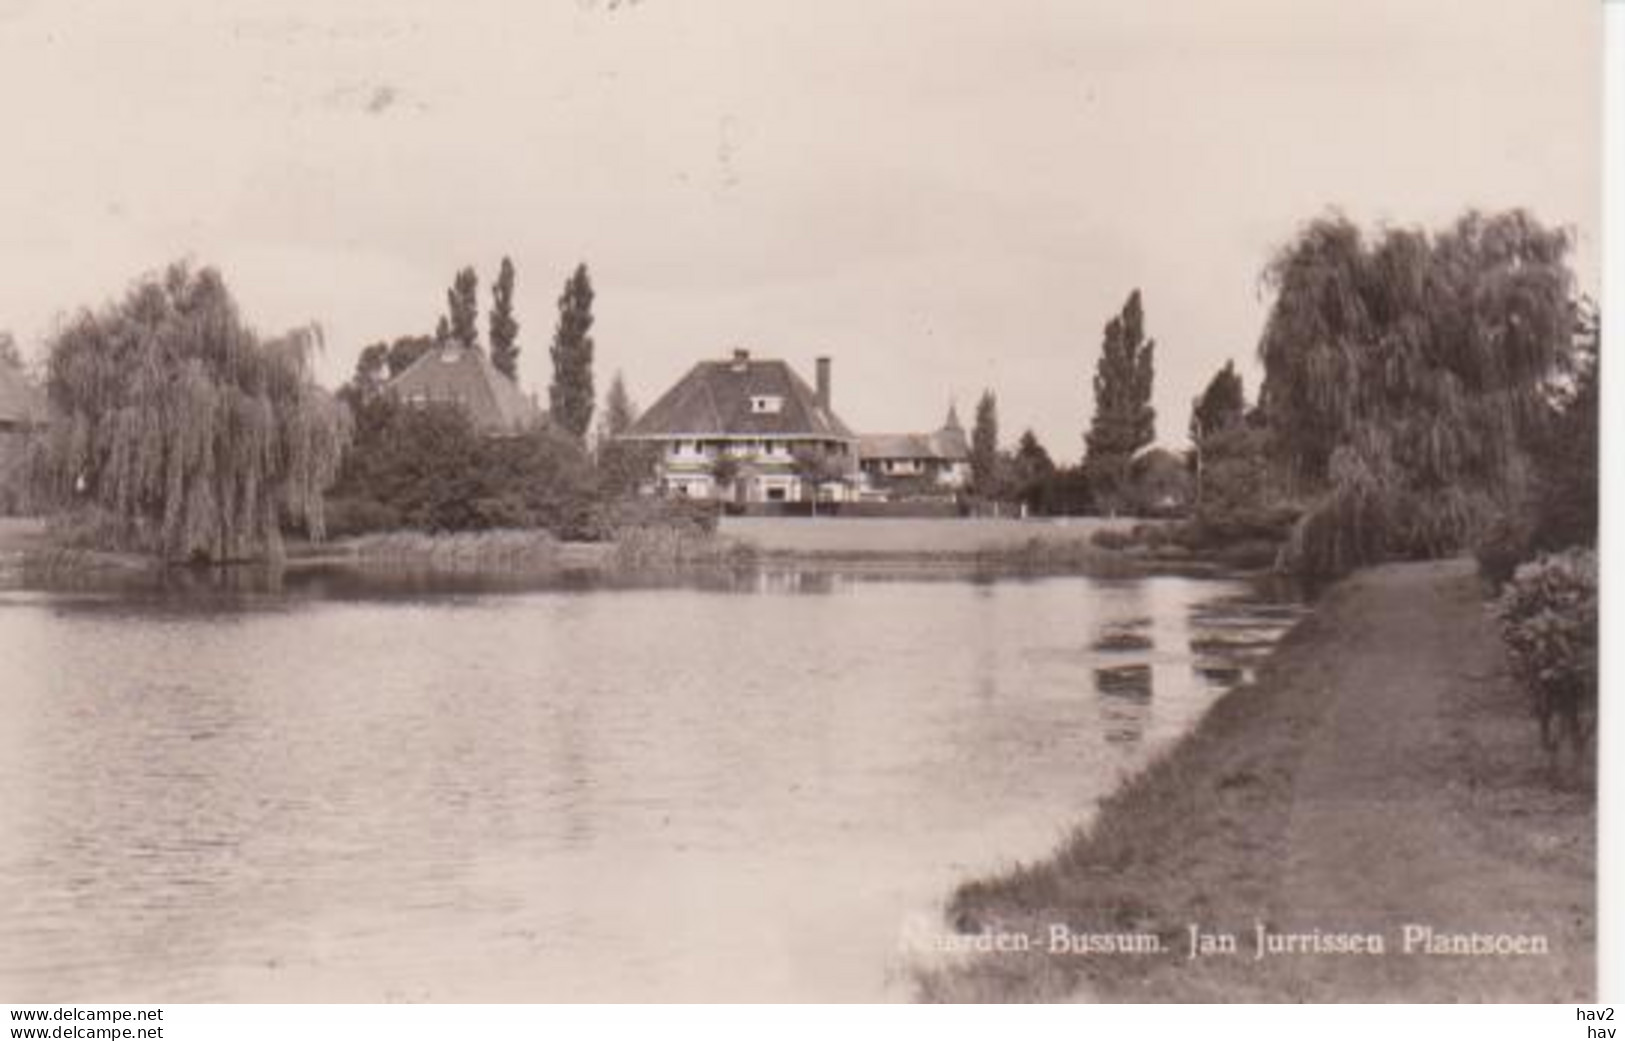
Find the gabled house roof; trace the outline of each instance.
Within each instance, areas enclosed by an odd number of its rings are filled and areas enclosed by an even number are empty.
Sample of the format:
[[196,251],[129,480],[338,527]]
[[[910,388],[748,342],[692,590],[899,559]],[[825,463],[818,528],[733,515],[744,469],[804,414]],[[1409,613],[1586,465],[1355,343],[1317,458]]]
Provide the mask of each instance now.
[[521,391],[513,380],[495,368],[482,349],[445,345],[430,349],[386,385],[386,389],[405,401],[453,402],[465,408],[476,428],[485,433],[518,433],[540,421],[543,416],[535,402]]
[[964,431],[958,420],[956,410],[951,406],[943,427],[932,433],[876,434],[862,434],[859,443],[859,455],[861,459],[938,460],[948,462],[960,462],[969,460],[969,445]]
[[47,416],[45,396],[41,390],[30,383],[20,368],[0,360],[0,426],[25,426],[43,423]]
[[942,431],[931,434],[864,434],[859,439],[859,458],[870,459],[966,461],[970,452],[962,434],[956,437]]
[[[801,438],[854,441],[858,439],[818,395],[784,360],[754,359],[744,352],[737,352],[732,360],[699,362],[639,418],[622,437],[632,439],[668,439],[678,437],[731,436]],[[767,408],[756,407],[765,401]]]

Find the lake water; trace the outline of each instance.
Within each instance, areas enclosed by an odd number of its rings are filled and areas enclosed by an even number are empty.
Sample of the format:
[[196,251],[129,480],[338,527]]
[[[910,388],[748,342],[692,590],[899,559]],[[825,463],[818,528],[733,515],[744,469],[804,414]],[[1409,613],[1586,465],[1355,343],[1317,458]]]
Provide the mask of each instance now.
[[988,581],[849,577],[784,571],[651,588],[554,587],[316,575],[269,590],[0,591],[0,1001],[24,1001],[878,999],[908,996],[909,939],[940,927],[940,902],[966,877],[1044,855],[1120,780],[1189,728],[1290,618],[1291,611],[1249,607],[1240,583],[1179,578]]

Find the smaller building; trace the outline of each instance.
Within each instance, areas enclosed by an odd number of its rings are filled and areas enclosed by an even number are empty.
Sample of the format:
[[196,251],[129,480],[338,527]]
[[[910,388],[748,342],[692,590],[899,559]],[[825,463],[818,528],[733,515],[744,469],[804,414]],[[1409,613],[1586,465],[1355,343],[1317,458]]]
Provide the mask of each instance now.
[[451,403],[464,408],[476,429],[487,435],[511,435],[521,433],[542,421],[544,415],[534,400],[522,392],[514,381],[494,367],[484,350],[453,344],[432,347],[385,386],[385,390],[407,404]]
[[965,487],[970,478],[970,456],[968,439],[954,407],[950,406],[944,425],[932,433],[863,434],[858,442],[864,497],[882,500],[897,497],[948,497]]

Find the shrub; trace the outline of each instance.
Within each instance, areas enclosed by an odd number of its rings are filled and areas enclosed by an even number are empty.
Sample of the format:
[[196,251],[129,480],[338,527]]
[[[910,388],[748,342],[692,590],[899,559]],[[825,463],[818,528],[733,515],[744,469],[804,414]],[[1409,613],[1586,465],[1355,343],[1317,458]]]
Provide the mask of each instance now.
[[335,538],[345,538],[375,532],[391,531],[404,527],[404,522],[400,511],[388,505],[369,498],[340,497],[329,499],[326,509],[328,536]]
[[1118,528],[1103,528],[1092,533],[1089,541],[1098,548],[1114,551],[1125,551],[1137,545],[1138,541],[1134,533]]
[[1289,539],[1302,510],[1279,499],[1272,485],[1268,463],[1269,434],[1266,429],[1250,423],[1235,425],[1209,435],[1203,442],[1201,494],[1190,522],[1181,526],[1176,537],[1190,551],[1251,562],[1275,559],[1276,549]]
[[357,556],[367,563],[446,569],[489,570],[495,568],[516,571],[553,568],[558,562],[558,544],[547,532],[533,530],[490,530],[436,535],[397,531],[363,537],[357,541]]
[[1081,467],[1060,467],[1028,482],[1020,491],[1020,496],[1033,514],[1045,516],[1068,516],[1083,515],[1094,512],[1096,505],[1088,479]]
[[599,522],[599,498],[595,474],[582,449],[568,438],[545,426],[511,438],[480,436],[461,409],[449,405],[403,406],[386,397],[359,406],[357,417],[358,437],[342,468],[333,500],[349,503],[340,527],[347,534],[404,527],[432,533],[540,527],[563,539],[592,539],[606,536]]
[[619,498],[600,507],[598,527],[608,532],[617,533],[628,529],[669,528],[700,535],[709,535],[715,532],[719,523],[720,504],[713,500],[653,497]]
[[1541,557],[1519,568],[1494,607],[1514,675],[1531,696],[1540,722],[1543,743],[1551,750],[1557,741],[1552,725],[1567,726],[1576,747],[1588,736],[1586,719],[1594,713],[1597,694],[1597,563],[1594,551],[1574,549]]
[[1510,581],[1519,565],[1529,559],[1533,551],[1533,532],[1531,523],[1515,513],[1503,513],[1487,524],[1475,542],[1473,550],[1480,574],[1497,589]]
[[672,568],[700,566],[721,567],[749,565],[756,560],[756,552],[752,546],[734,539],[720,537],[689,528],[653,525],[621,528],[616,534],[612,559],[615,566],[623,571],[646,572]]
[[598,446],[595,461],[600,485],[609,495],[630,496],[654,479],[660,453],[658,445],[606,438]]

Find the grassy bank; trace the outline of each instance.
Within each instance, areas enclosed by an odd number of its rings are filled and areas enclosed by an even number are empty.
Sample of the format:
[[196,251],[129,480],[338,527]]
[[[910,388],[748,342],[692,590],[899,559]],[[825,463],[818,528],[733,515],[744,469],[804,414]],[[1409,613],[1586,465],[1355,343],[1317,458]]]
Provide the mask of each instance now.
[[[759,559],[756,550],[739,540],[707,533],[688,527],[650,525],[624,528],[609,542],[563,542],[545,531],[529,529],[501,529],[473,532],[428,533],[406,530],[351,536],[317,543],[290,538],[282,565],[287,568],[346,566],[418,571],[495,572],[507,574],[543,574],[562,571],[663,572],[674,569],[747,566]],[[64,546],[52,533],[47,523],[38,519],[0,518],[0,576],[43,578],[116,566],[123,570],[160,568],[160,563],[136,554],[114,554]]]
[[1024,520],[993,518],[936,519],[926,518],[777,518],[724,516],[719,531],[749,543],[767,555],[946,555],[970,557],[999,550],[1019,548],[1036,539],[1046,544],[1086,544],[1095,532],[1114,529],[1129,530],[1134,522],[1091,518]]
[[21,580],[44,581],[99,572],[133,572],[150,570],[158,566],[155,562],[138,554],[108,552],[65,543],[53,534],[47,520],[31,517],[0,517],[0,583]]
[[[536,529],[433,534],[402,530],[350,536],[315,544],[290,538],[284,563],[289,567],[347,565],[465,571],[611,570],[623,573],[699,568],[735,568],[765,563],[813,569],[931,571],[984,575],[1081,574],[1116,577],[1159,571],[1203,572],[1219,566],[1185,557],[1163,559],[1134,549],[1118,550],[1099,535],[1126,530],[1136,522],[1094,519],[1020,521],[1007,519],[808,519],[728,518],[714,535],[685,524],[634,524],[623,527],[608,542],[564,542]],[[58,549],[40,521],[21,521],[0,525],[0,552],[37,559]]]
[[[1050,952],[1046,943],[921,972],[918,990],[927,1000],[1015,1000],[1072,997],[1137,1001],[1290,1000],[1589,1000],[1594,993],[1595,795],[1589,787],[1555,786],[1535,742],[1526,702],[1509,681],[1471,569],[1456,563],[1375,568],[1334,588],[1279,647],[1255,683],[1227,694],[1186,741],[1102,805],[1096,817],[1049,860],[965,885],[951,899],[948,918],[959,931],[1047,936],[1055,924],[1079,933],[1155,934],[1155,953],[1083,956]],[[1446,934],[1544,936],[1548,954],[1524,957],[1476,957],[1404,952],[1405,926],[1424,925]],[[1307,953],[1253,957],[1257,924],[1275,932],[1376,934],[1384,940],[1383,955]],[[1190,925],[1237,938],[1237,953],[1191,958]]]
[[498,530],[474,532],[435,534],[406,531],[361,536],[347,541],[340,547],[352,553],[357,562],[371,565],[422,566],[440,569],[477,570],[550,570],[559,566],[560,544],[547,532],[523,530]]
[[1095,518],[1024,520],[992,518],[783,518],[725,517],[720,530],[764,560],[815,567],[864,568],[943,568],[981,573],[1124,575],[1145,572],[1153,562],[1103,546],[1096,540],[1100,532],[1126,531],[1136,522]]

